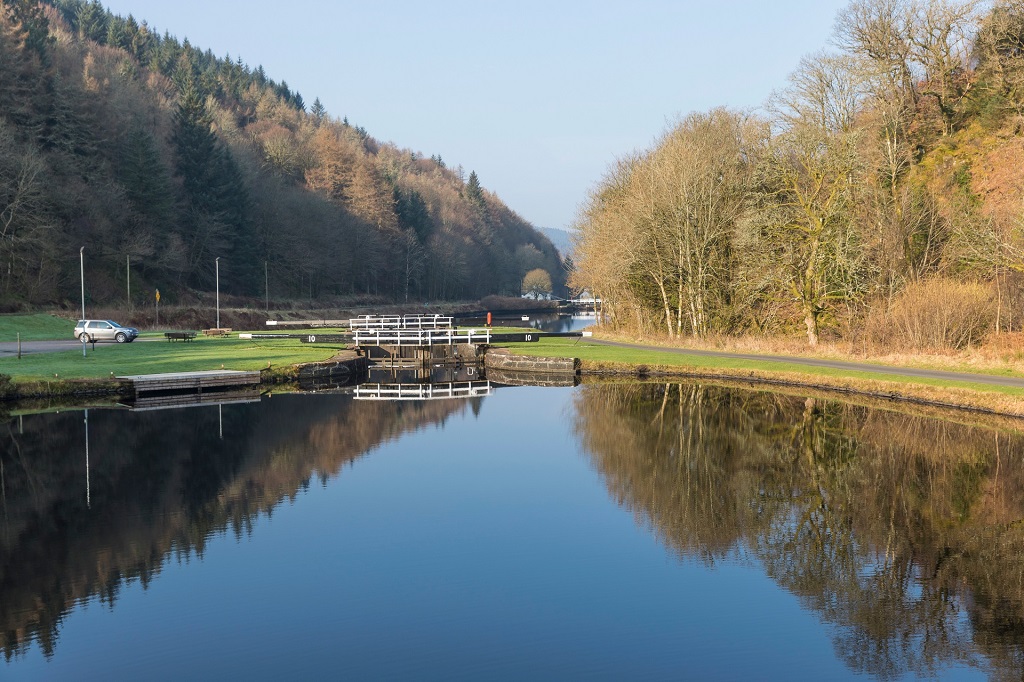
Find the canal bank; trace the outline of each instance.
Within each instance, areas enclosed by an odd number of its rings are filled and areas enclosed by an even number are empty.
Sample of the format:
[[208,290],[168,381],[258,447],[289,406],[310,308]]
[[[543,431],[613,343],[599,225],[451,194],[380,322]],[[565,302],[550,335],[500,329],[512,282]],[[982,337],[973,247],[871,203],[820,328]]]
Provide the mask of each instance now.
[[[935,371],[813,359],[730,354],[627,344],[612,346],[605,340],[571,341],[567,339],[550,339],[541,344],[513,344],[509,347],[489,347],[481,358],[486,369],[505,378],[501,383],[527,385],[566,385],[565,377],[598,378],[629,378],[717,380],[775,388],[804,388],[844,396],[861,396],[873,399],[1020,417],[1024,416],[1024,379],[1008,376]],[[367,367],[367,358],[347,349],[327,359],[295,363],[274,363],[271,347],[255,343],[246,347],[248,365],[259,363],[259,387],[292,384],[302,387],[347,384]],[[106,376],[65,378],[58,373],[51,379],[11,380],[10,376],[0,375],[0,400],[72,400],[108,397],[128,399],[135,394],[131,383],[117,378],[118,372],[110,371]],[[205,343],[230,343],[225,339]],[[219,366],[234,367],[230,361]]]

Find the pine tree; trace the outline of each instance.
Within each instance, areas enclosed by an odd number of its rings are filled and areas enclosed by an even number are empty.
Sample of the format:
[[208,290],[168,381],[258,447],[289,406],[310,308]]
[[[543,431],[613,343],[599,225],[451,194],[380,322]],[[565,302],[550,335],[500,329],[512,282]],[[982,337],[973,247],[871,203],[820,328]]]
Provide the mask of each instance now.
[[326,109],[321,102],[317,96],[311,108],[310,113],[314,120],[314,125],[319,126],[327,115]]
[[181,180],[185,199],[199,231],[192,225],[180,226],[187,242],[193,244],[189,257],[192,268],[190,274],[193,284],[209,286],[209,265],[217,255],[232,254],[232,278],[224,283],[225,290],[249,294],[258,289],[255,284],[257,265],[254,241],[248,233],[249,195],[240,170],[229,149],[221,143],[211,128],[212,119],[194,83],[186,80],[174,118],[172,141],[176,152],[175,173]]
[[82,38],[101,43],[106,40],[108,18],[106,12],[97,0],[82,5],[77,14],[78,33]]
[[482,208],[484,207],[484,200],[483,191],[477,175],[475,171],[471,171],[466,187],[465,194],[470,201]]
[[152,136],[138,124],[132,128],[119,151],[118,177],[125,189],[127,196],[138,213],[144,216],[153,227],[161,229],[169,225],[173,204],[173,194],[170,175],[160,156]]
[[9,9],[11,18],[18,24],[25,33],[25,46],[35,52],[43,65],[50,66],[49,47],[55,40],[49,33],[49,24],[44,12],[43,7],[34,0],[3,0]]
[[395,211],[403,228],[412,230],[421,244],[426,243],[434,227],[428,208],[419,192],[412,190],[404,191],[396,186],[394,192],[395,204]]

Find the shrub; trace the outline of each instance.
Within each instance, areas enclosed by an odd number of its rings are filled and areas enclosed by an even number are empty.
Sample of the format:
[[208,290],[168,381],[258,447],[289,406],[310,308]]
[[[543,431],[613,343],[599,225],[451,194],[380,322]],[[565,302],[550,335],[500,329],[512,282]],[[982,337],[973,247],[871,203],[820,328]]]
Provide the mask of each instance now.
[[990,288],[984,284],[962,282],[940,278],[935,278],[910,284],[886,306],[877,307],[868,317],[865,324],[866,335],[870,342],[887,350],[959,350],[980,342],[991,328],[995,317],[995,302]]

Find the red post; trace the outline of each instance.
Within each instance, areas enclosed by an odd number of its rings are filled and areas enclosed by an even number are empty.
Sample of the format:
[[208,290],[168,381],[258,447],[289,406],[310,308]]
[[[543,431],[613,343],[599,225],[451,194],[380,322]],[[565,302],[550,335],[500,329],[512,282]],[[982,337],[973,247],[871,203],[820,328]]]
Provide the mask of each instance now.
[[487,312],[486,319],[486,325],[487,327],[491,327],[492,323],[492,316],[491,312]]

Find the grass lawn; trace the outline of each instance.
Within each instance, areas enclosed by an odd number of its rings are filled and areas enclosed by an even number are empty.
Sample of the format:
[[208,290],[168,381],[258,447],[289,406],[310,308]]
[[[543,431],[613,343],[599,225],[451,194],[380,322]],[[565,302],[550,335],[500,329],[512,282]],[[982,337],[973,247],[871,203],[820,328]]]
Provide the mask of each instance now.
[[37,340],[72,339],[75,321],[48,314],[33,314],[31,315],[0,315],[0,342],[17,342],[19,332],[22,341]]
[[250,370],[267,368],[268,362],[277,367],[325,360],[335,355],[344,346],[321,344],[303,344],[297,339],[265,340],[243,340],[236,338],[198,337],[192,342],[168,342],[161,340],[147,341],[140,339],[128,344],[97,343],[94,351],[89,343],[84,358],[80,349],[51,353],[28,354],[19,359],[12,357],[0,359],[0,373],[9,374],[16,382],[53,378],[56,373],[61,379],[106,377],[157,373],[221,369]]

